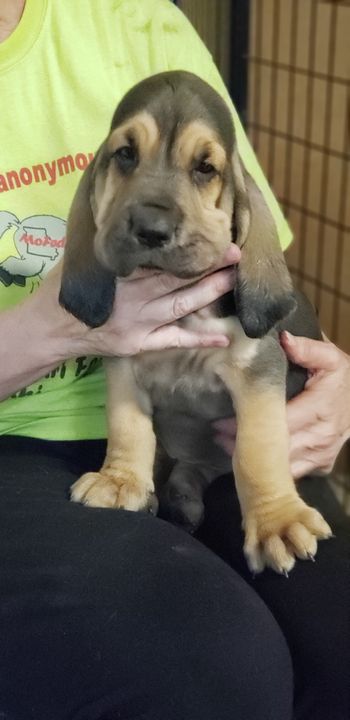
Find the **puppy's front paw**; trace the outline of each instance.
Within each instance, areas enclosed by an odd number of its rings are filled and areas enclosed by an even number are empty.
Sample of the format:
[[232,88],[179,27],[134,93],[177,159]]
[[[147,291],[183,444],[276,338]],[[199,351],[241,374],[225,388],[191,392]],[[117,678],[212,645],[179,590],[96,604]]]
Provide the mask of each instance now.
[[99,472],[90,472],[85,474],[76,482],[71,486],[71,498],[74,502],[78,502],[92,507],[109,508],[122,508],[128,510],[135,511],[146,510],[156,515],[158,505],[153,486],[147,485],[139,479],[135,473],[127,468],[121,468],[119,469],[103,469]]
[[245,537],[244,552],[250,569],[255,573],[261,572],[267,566],[279,573],[287,574],[294,566],[296,557],[302,559],[313,559],[317,551],[317,540],[329,538],[332,534],[331,529],[318,511],[308,506],[297,496],[292,496],[269,502],[265,502],[259,507],[249,511],[244,520]]

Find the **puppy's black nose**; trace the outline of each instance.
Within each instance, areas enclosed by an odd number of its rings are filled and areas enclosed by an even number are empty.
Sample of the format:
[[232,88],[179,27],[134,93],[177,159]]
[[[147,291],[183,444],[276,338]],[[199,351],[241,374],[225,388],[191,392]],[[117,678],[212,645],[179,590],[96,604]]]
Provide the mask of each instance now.
[[130,209],[130,229],[133,236],[137,239],[140,244],[151,248],[160,247],[171,241],[175,228],[175,221],[172,213],[170,209],[151,205],[137,205]]

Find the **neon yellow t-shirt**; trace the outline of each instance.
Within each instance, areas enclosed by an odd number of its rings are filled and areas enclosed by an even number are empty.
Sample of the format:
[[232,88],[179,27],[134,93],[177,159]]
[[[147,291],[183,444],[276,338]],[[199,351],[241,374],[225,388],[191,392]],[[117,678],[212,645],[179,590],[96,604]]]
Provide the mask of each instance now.
[[[107,132],[116,104],[133,84],[154,73],[167,70],[182,69],[194,72],[208,82],[228,100],[228,95],[210,55],[183,14],[168,0],[27,0],[22,18],[14,33],[0,45],[0,93],[1,99],[0,152],[0,310],[19,302],[35,289],[62,254],[65,241],[65,225],[70,204],[80,177]],[[66,362],[44,378],[21,390],[0,404],[0,434],[24,435],[49,439],[84,439],[105,437],[104,378],[100,359],[78,358]],[[268,186],[232,106],[240,154],[247,168],[262,189],[274,216],[283,249],[290,243],[291,233]]]

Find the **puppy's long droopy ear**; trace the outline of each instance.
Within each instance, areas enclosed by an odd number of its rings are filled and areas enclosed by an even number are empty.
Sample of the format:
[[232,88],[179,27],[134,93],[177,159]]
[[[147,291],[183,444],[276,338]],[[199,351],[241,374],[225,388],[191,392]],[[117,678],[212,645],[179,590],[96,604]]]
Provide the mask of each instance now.
[[248,337],[260,337],[267,333],[275,324],[290,313],[296,306],[292,283],[280,245],[274,220],[261,192],[251,177],[242,167],[236,147],[233,156],[233,170],[235,189],[234,214],[233,224],[236,234],[235,241],[242,250],[241,258],[237,271],[237,277],[234,291],[236,312]]
[[96,229],[92,212],[90,198],[92,189],[94,160],[85,171],[79,185],[71,207],[67,225],[67,241],[64,256],[61,287],[59,301],[62,306],[80,320],[93,328],[103,324],[108,318],[112,310],[115,291],[115,276],[100,265],[96,258],[94,250],[94,240]]

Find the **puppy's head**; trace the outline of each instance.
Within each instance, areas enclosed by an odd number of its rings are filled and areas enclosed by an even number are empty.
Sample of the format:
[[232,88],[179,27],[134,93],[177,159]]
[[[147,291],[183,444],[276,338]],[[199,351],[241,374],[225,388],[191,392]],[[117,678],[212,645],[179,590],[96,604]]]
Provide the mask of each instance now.
[[[232,239],[232,218],[236,243],[249,249],[244,260],[244,248],[235,291],[237,310],[248,334],[260,335],[280,318],[276,312],[266,312],[267,294],[264,289],[264,321],[259,324],[245,313],[247,304],[261,305],[261,279],[264,273],[259,263],[259,273],[251,272],[250,265],[255,263],[250,246],[257,248],[258,257],[269,251],[272,242],[264,240],[265,231],[259,229],[259,209],[254,207],[265,202],[251,179],[242,169],[235,144],[233,124],[229,110],[220,96],[198,77],[186,72],[178,71],[155,75],[132,88],[120,103],[113,118],[110,132],[81,181],[69,217],[60,301],[69,311],[91,326],[102,325],[112,310],[116,276],[127,276],[140,267],[157,268],[185,278],[196,278],[210,271],[221,258]],[[290,291],[289,280],[275,236],[271,253],[279,257],[279,270],[271,258],[263,270],[273,268],[271,293],[280,298]],[[269,230],[276,235],[273,220],[269,217]],[[265,277],[266,289],[270,280]]]

